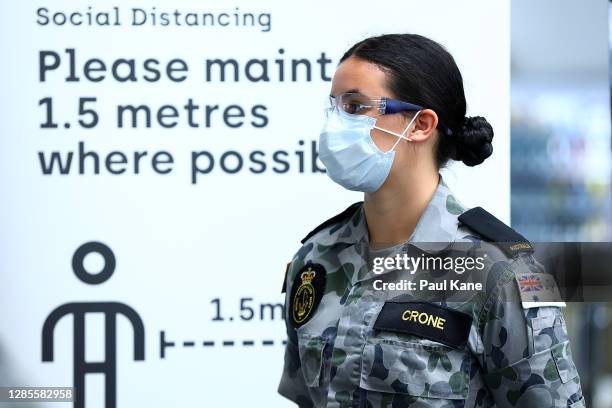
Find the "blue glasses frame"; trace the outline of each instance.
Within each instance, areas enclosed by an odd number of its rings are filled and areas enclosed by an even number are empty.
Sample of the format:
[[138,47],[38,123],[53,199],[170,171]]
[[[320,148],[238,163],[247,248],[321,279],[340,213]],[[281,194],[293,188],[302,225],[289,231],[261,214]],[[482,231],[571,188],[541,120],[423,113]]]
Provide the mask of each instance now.
[[[329,94],[331,106],[340,109],[349,114],[356,114],[352,112],[348,112],[344,109],[340,107],[342,98],[352,96],[356,96],[367,99],[373,105],[365,105],[359,102],[361,106],[366,107],[373,108],[377,107],[379,114],[383,115],[404,112],[419,111],[425,109],[425,108],[419,105],[387,97],[373,98],[368,97],[358,92],[346,92],[335,97]],[[452,135],[452,130],[445,125],[439,122],[438,127],[445,132],[446,135]]]

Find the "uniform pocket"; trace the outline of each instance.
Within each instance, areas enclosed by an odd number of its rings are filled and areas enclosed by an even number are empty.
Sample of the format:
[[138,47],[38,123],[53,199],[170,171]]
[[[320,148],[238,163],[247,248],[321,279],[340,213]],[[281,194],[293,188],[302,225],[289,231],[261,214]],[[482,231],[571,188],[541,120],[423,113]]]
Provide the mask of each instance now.
[[585,408],[586,406],[586,404],[583,396],[580,396],[580,399],[572,403],[567,407],[569,408]]
[[299,334],[299,353],[304,377],[306,385],[310,387],[319,387],[325,384],[328,375],[331,356],[331,341],[321,336],[306,334]]
[[565,342],[554,345],[551,349],[552,356],[559,375],[559,377],[562,383],[566,383],[572,380],[578,376],[577,370],[572,358],[571,349],[569,341],[565,341]]
[[381,339],[371,338],[366,342],[362,354],[362,359],[360,387],[367,390],[388,393],[403,394],[418,397],[463,400],[467,398],[469,389],[469,378],[470,356],[467,350],[457,350],[438,343],[426,340],[422,341],[407,342],[391,339]]
[[[567,330],[563,316],[558,307],[540,307],[536,312],[536,316],[528,317],[531,329],[530,331],[531,337],[532,354],[538,353],[542,351],[550,349],[555,344],[562,343],[568,340]],[[530,310],[530,313],[535,313]]]

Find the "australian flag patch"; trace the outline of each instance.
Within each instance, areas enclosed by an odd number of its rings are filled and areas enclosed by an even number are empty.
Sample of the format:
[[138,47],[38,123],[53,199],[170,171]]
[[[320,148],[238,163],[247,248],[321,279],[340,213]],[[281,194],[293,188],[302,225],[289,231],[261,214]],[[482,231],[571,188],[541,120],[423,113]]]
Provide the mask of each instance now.
[[523,308],[528,308],[550,306],[565,307],[565,303],[562,298],[553,276],[547,273],[540,273],[526,272],[516,274],[516,278]]

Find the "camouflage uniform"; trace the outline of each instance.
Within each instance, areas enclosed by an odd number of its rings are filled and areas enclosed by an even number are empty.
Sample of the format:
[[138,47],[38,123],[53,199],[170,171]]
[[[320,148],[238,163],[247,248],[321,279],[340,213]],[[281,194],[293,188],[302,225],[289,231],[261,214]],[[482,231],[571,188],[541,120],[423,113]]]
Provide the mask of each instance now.
[[[368,262],[369,242],[362,202],[354,205],[352,214],[337,222],[330,223],[303,242],[287,269],[285,313],[288,339],[285,352],[284,369],[277,392],[304,407],[585,407],[579,377],[572,359],[565,323],[560,305],[553,303],[528,303],[522,295],[517,275],[544,272],[529,251],[510,256],[457,219],[466,210],[454,197],[441,177],[438,186],[407,245],[435,253],[443,253],[461,242],[469,244],[474,252],[486,251],[488,259],[482,280],[485,290],[471,294],[469,299],[428,299],[425,291],[404,292],[373,290],[372,281],[383,275],[373,274]],[[471,317],[463,347],[452,347],[417,335],[373,329],[374,324],[384,304],[398,299],[419,300],[461,312]],[[321,298],[307,321],[297,326],[291,318],[291,296],[293,287],[299,280],[298,273],[311,263],[320,264],[326,271],[326,281],[317,295]]]

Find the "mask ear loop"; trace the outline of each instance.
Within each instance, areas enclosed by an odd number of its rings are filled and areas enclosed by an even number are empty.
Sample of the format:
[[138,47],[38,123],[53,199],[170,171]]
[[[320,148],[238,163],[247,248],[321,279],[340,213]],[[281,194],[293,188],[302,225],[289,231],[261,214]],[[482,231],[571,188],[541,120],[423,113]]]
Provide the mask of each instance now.
[[393,145],[391,149],[386,152],[387,153],[394,150],[400,141],[403,139],[407,140],[412,142],[412,139],[408,137],[404,136],[405,134],[421,112],[421,110],[419,110],[408,125],[407,126],[405,130],[400,134],[384,129],[383,129],[376,126],[373,127],[377,129],[394,135],[398,138],[394,145]]

